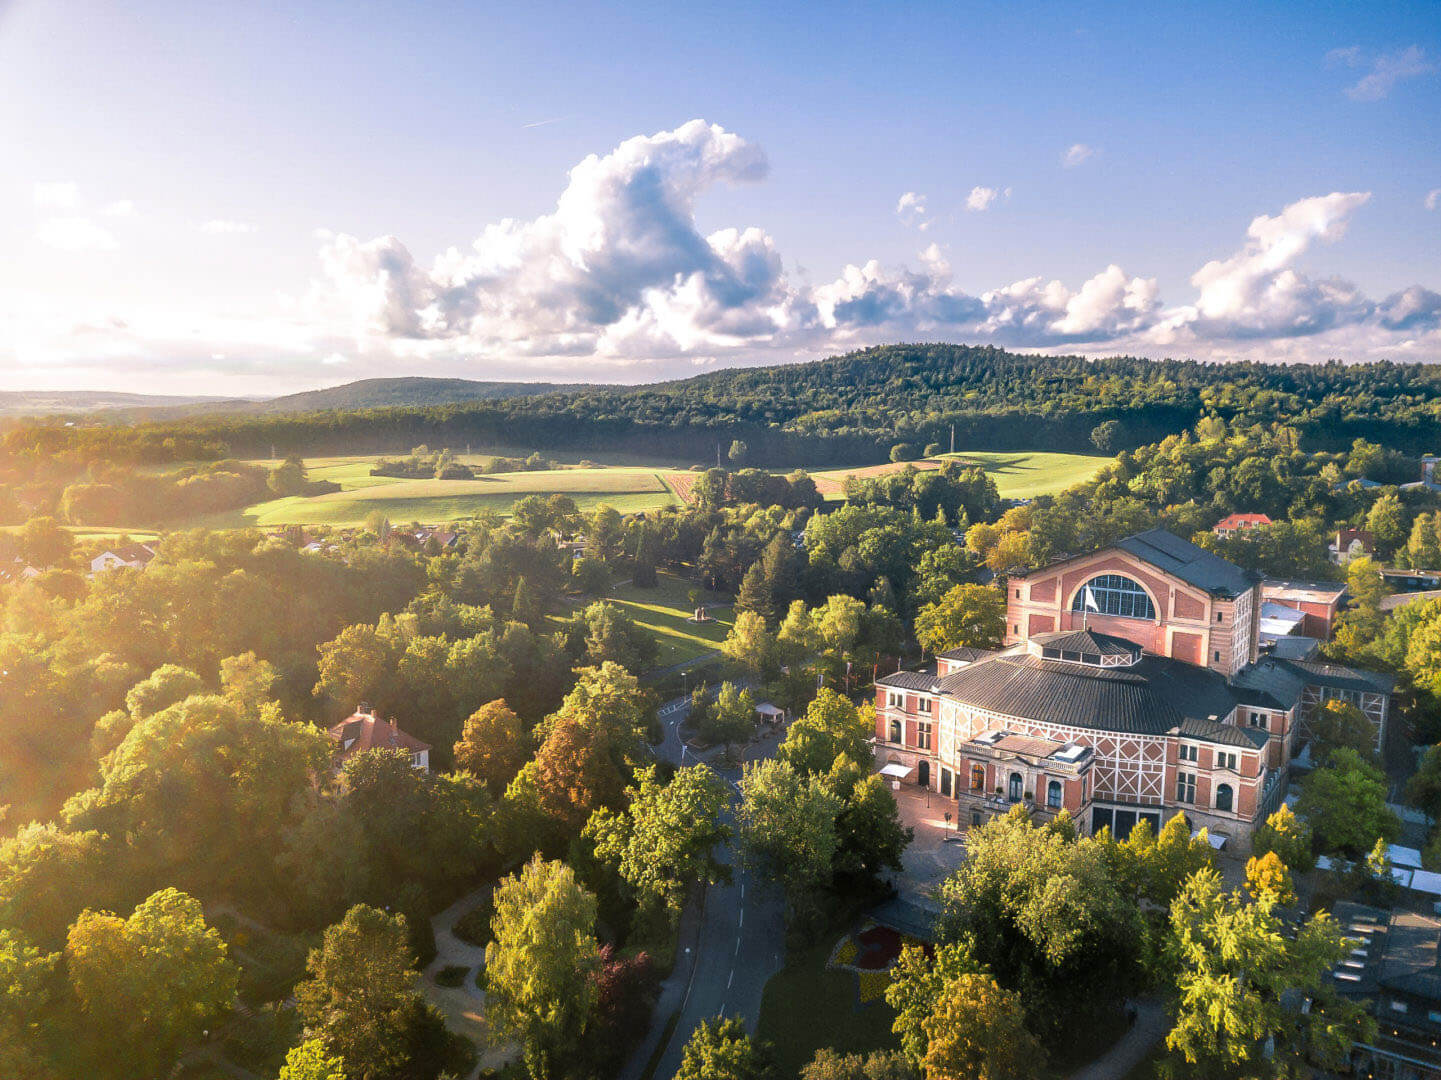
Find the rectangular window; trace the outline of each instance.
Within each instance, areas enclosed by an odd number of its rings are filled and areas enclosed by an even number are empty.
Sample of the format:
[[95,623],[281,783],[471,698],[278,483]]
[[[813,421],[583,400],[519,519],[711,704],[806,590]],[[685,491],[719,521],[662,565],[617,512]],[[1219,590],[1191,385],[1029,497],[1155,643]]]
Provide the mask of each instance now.
[[887,694],[887,706],[893,708],[904,708],[904,698],[902,694],[898,692],[892,691]]
[[1393,999],[1390,1003],[1390,1008],[1394,1011],[1400,1013],[1404,1013],[1408,1012],[1408,1007],[1406,1003],[1398,1000]]
[[1182,744],[1179,748],[1178,756],[1181,761],[1197,762],[1198,758],[1198,748],[1193,745]]
[[919,698],[917,708],[918,712],[928,714],[932,712],[932,700],[928,698]]
[[1216,752],[1215,767],[1233,771],[1237,771],[1237,755],[1232,752]]
[[1249,725],[1254,728],[1259,728],[1264,729],[1268,728],[1267,718],[1265,714],[1253,711],[1249,715]]
[[1021,596],[1021,592],[1019,588],[1015,589],[1015,598],[1020,600]]
[[1219,662],[1221,659],[1221,654],[1219,650],[1213,651],[1213,658],[1215,662]]
[[1196,779],[1193,773],[1179,773],[1177,780],[1177,791],[1176,795],[1177,801],[1186,804],[1194,804],[1196,796]]
[[1013,628],[1013,632],[1019,636],[1019,626],[1017,623]]
[[921,723],[917,725],[917,744],[918,748],[927,750],[931,749],[932,743],[932,725],[928,723]]
[[979,791],[985,789],[985,767],[979,764],[973,764],[971,768],[970,779],[970,784],[971,790]]
[[1224,616],[1223,613],[1218,611],[1216,614],[1216,622],[1221,624],[1224,620]]

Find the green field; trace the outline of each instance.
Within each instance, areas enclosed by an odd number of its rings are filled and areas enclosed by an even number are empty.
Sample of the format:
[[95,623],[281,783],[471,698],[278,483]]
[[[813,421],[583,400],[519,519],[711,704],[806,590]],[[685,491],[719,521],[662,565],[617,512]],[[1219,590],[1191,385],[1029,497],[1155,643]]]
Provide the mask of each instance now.
[[644,589],[627,584],[611,588],[607,598],[625,611],[632,620],[652,633],[660,647],[655,667],[663,668],[692,661],[715,651],[728,635],[734,618],[728,597],[702,590],[704,603],[713,620],[700,625],[687,620],[694,614],[688,595],[695,585],[671,574],[659,573],[656,588]]
[[[959,451],[954,454],[939,455],[929,461],[940,462],[953,458],[982,467],[995,482],[1002,498],[1027,499],[1038,495],[1055,493],[1092,478],[1112,457],[1055,452],[1011,452]],[[904,463],[888,465],[814,471],[813,475],[822,487],[822,493],[832,500],[844,498],[839,488],[850,474],[879,475],[904,468]],[[917,468],[925,468],[925,463],[916,461]]]
[[[583,511],[604,503],[626,514],[680,505],[662,475],[676,466],[596,454],[595,459],[609,462],[599,468],[578,468],[575,463],[549,470],[481,475],[469,480],[419,480],[369,475],[377,458],[372,455],[309,458],[306,463],[310,479],[338,483],[342,490],[324,495],[276,499],[182,523],[182,527],[235,528],[299,525],[358,526],[374,511],[381,511],[394,523],[444,524],[467,519],[485,509],[507,516],[516,500],[528,495],[569,494]],[[1059,491],[1093,476],[1109,459],[1090,455],[1042,452],[1028,453],[967,452],[953,456],[982,466],[993,477],[1003,498],[1024,498]],[[903,466],[888,465],[829,470],[820,464],[810,469],[827,500],[843,499],[842,487],[848,474],[880,475]],[[493,454],[462,454],[456,460],[480,467],[493,460]],[[88,530],[93,533],[123,532],[124,522],[112,527]],[[274,461],[255,461],[257,465],[272,466]]]

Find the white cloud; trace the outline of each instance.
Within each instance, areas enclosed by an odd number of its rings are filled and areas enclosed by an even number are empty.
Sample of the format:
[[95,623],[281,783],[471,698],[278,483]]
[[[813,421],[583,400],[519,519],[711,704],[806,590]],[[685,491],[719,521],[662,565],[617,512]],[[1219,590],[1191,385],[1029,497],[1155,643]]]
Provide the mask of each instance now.
[[256,232],[256,227],[252,224],[224,219],[211,219],[198,226],[201,232],[214,235],[239,234],[248,234]]
[[1249,224],[1246,244],[1229,258],[1207,262],[1190,280],[1200,293],[1195,304],[1172,313],[1169,322],[1172,327],[1191,325],[1206,335],[1225,337],[1290,336],[1314,333],[1365,314],[1365,302],[1354,285],[1336,278],[1316,282],[1293,270],[1290,265],[1317,239],[1331,243],[1343,236],[1352,214],[1370,200],[1370,192],[1335,193],[1303,199],[1289,205],[1274,217],[1260,215]]
[[113,201],[102,208],[100,212],[102,216],[118,218],[131,218],[136,216],[137,212],[135,204],[131,199]]
[[1069,168],[1077,166],[1094,156],[1098,152],[1095,148],[1083,143],[1073,143],[1064,153],[1062,159],[1064,167]]
[[971,189],[966,202],[966,210],[974,212],[986,211],[1000,195],[999,189],[988,187],[976,186]]
[[1326,58],[1329,64],[1343,64],[1349,68],[1370,68],[1357,82],[1345,88],[1345,94],[1353,100],[1370,102],[1385,99],[1398,82],[1432,72],[1436,69],[1419,46],[1413,45],[1393,52],[1377,54],[1369,58],[1358,45],[1331,50]]
[[917,227],[921,231],[927,231],[932,223],[930,219],[927,204],[927,196],[913,191],[907,191],[899,199],[896,206],[896,213],[903,223]]
[[32,198],[35,209],[43,211],[74,210],[79,204],[78,185],[74,182],[64,181],[62,182],[36,182],[32,188]]
[[113,250],[119,245],[112,233],[89,218],[77,216],[47,218],[36,226],[35,235],[40,242],[59,250],[72,252]]
[[[795,276],[764,229],[739,224],[702,233],[696,222],[697,203],[715,185],[758,181],[767,171],[760,148],[716,126],[694,120],[674,130],[636,137],[576,164],[551,211],[529,220],[504,219],[489,225],[471,242],[419,260],[397,236],[362,238],[318,230],[318,271],[307,296],[281,305],[283,317],[99,311],[78,315],[59,301],[44,319],[0,295],[0,318],[21,326],[0,349],[0,363],[31,371],[47,363],[104,373],[106,364],[199,382],[224,371],[248,379],[312,385],[341,366],[349,378],[409,371],[490,377],[645,380],[693,371],[698,366],[789,360],[898,339],[991,342],[1016,348],[1224,359],[1441,358],[1441,294],[1418,284],[1377,301],[1340,277],[1307,277],[1297,263],[1321,241],[1337,242],[1371,196],[1365,192],[1340,192],[1301,199],[1252,221],[1233,250],[1206,262],[1191,278],[1194,294],[1164,303],[1156,280],[1112,264],[1073,285],[1040,273],[976,292],[957,285],[944,248],[931,242],[908,267],[860,259],[815,286]],[[90,219],[72,214],[41,220],[47,241],[72,250],[114,247],[114,238]],[[926,222],[927,197],[909,191],[897,202],[896,213]],[[984,187],[987,206],[1007,195]]]
[[1429,211],[1434,211],[1441,207],[1441,188],[1437,188],[1429,191],[1423,200],[1425,208]]

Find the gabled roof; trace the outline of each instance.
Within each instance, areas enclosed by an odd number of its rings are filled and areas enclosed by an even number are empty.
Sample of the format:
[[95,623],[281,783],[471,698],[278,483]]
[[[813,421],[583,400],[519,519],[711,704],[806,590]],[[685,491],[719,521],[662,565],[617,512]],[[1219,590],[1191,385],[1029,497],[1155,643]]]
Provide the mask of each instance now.
[[1181,737],[1249,749],[1255,749],[1265,745],[1268,740],[1267,733],[1258,729],[1239,727],[1201,718],[1187,717],[1178,727],[1178,733]]
[[357,712],[329,729],[328,735],[337,745],[339,755],[345,757],[370,749],[399,749],[413,752],[428,751],[432,746],[401,730],[391,722],[380,719],[373,715]]
[[1272,524],[1272,520],[1268,515],[1261,513],[1234,513],[1221,520],[1213,528],[1217,530],[1259,527]]
[[135,542],[107,548],[101,554],[111,553],[125,562],[148,562],[155,557],[156,551],[151,545]]
[[938,686],[939,678],[935,672],[900,671],[878,678],[875,683],[877,686],[923,692],[935,692]]
[[1235,598],[1251,588],[1260,580],[1259,575],[1249,572],[1210,552],[1163,529],[1156,528],[1122,539],[1115,546],[1150,563],[1162,571],[1216,596]]
[[1343,690],[1387,694],[1394,691],[1396,680],[1393,676],[1337,664],[1314,661],[1278,661],[1290,666],[1302,674],[1308,684]]
[[1127,639],[1087,629],[1076,631],[1062,631],[1036,634],[1030,640],[1040,645],[1043,649],[1077,653],[1090,656],[1121,656],[1134,657],[1142,651],[1140,646]]
[[972,663],[993,655],[995,651],[973,647],[962,646],[952,649],[946,650],[937,654],[937,658],[962,663]]

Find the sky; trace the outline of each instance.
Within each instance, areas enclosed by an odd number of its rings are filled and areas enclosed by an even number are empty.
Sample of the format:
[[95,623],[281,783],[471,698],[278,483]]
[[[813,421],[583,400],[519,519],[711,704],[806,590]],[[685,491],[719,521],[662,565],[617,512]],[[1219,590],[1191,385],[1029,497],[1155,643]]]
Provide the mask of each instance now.
[[1026,351],[1228,360],[1441,362],[1441,3],[1328,3],[448,4],[103,2],[99,0],[0,0],[0,389],[79,389],[259,396],[390,375],[639,383],[743,364],[787,363],[898,340],[991,343]]

